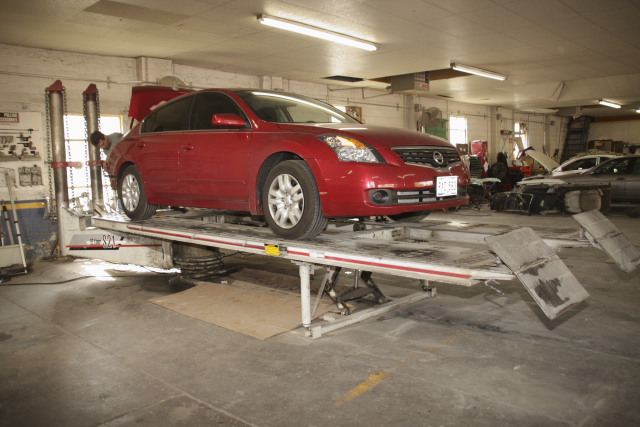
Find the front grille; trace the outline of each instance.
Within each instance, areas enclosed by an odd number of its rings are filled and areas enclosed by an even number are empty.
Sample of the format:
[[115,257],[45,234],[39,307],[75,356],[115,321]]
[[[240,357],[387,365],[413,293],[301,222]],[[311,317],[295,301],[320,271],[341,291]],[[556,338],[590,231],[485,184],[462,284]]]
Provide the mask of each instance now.
[[437,197],[435,189],[431,189],[427,190],[401,191],[394,192],[391,197],[391,204],[409,204],[433,202],[455,199],[461,196],[460,195]]
[[370,190],[370,198],[371,202],[377,205],[394,205],[413,204],[439,202],[459,199],[466,196],[466,189],[463,187],[458,187],[458,195],[439,197],[437,197],[435,188],[431,189],[409,190],[400,190],[400,191],[385,189],[380,189]]
[[460,156],[455,148],[443,146],[444,147],[436,146],[420,146],[416,147],[395,147],[391,149],[398,154],[402,158],[405,163],[414,165],[427,166],[438,168],[448,167],[461,162]]

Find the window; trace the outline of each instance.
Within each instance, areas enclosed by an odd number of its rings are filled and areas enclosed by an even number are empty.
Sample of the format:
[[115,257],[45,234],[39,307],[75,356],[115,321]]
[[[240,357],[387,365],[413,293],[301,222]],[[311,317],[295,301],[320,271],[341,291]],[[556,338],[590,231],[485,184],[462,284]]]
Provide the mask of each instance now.
[[186,116],[192,101],[194,97],[190,96],[160,107],[146,119],[142,129],[142,133],[155,132],[180,131],[185,129]]
[[468,145],[467,134],[467,119],[463,117],[455,116],[450,116],[449,122],[450,126],[450,142],[455,146],[459,144],[462,145]]
[[192,114],[192,121],[190,129],[201,130],[214,129],[212,122],[212,117],[216,114],[236,114],[244,118],[244,114],[236,103],[228,97],[224,95],[216,93],[202,93],[196,97]]
[[[90,193],[91,187],[89,167],[85,164],[89,161],[89,145],[85,119],[83,115],[75,114],[65,115],[65,141],[67,161],[83,163],[83,168],[67,168],[67,179],[70,208],[80,211],[87,212],[92,210],[91,202],[92,198]],[[107,135],[116,132],[122,133],[122,116],[116,115],[101,115],[100,120],[100,131]],[[103,198],[105,203],[109,203],[116,197],[107,176],[103,174]]]
[[630,164],[634,159],[626,159],[622,159],[614,160],[607,163],[597,169],[596,173],[607,174],[626,174],[630,168]]
[[586,159],[580,159],[563,167],[563,170],[568,171],[577,170],[588,169],[596,165],[596,158],[588,158]]
[[256,91],[239,91],[235,93],[242,98],[262,120],[280,123],[360,123],[357,120],[328,104],[314,99],[298,95],[284,94]]
[[[525,149],[529,147],[528,138],[527,127],[526,123],[515,123],[514,130],[514,138],[516,142],[514,146],[514,158],[518,158],[521,152]],[[521,148],[519,145],[518,138],[520,138],[521,144]]]

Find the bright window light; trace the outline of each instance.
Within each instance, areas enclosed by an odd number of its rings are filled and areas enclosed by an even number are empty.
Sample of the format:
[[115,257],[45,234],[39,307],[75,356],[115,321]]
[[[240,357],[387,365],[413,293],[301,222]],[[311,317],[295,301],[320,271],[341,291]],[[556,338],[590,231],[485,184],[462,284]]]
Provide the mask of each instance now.
[[467,120],[465,117],[455,116],[450,116],[449,121],[449,129],[450,141],[454,146],[459,145],[468,145],[467,136]]
[[[89,167],[85,165],[90,160],[88,151],[89,145],[85,119],[83,115],[77,114],[69,114],[64,116],[65,126],[65,142],[67,159],[83,163],[83,167],[79,169],[67,167],[68,195],[71,207],[81,211],[87,211],[93,208],[90,206],[91,194],[91,185]],[[106,135],[116,132],[122,133],[122,127],[123,118],[119,115],[100,115],[100,131]],[[103,173],[103,197],[106,202],[114,202],[116,195],[107,176]],[[100,149],[101,156],[104,160],[104,155]]]

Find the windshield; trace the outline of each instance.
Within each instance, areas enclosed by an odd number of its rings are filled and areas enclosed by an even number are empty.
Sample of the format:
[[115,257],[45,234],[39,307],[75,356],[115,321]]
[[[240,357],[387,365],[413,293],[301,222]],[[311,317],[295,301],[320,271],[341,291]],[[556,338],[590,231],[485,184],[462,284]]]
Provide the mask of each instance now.
[[239,91],[235,93],[242,98],[262,120],[270,122],[281,123],[360,123],[359,121],[330,105],[314,99],[298,95],[286,93],[278,93],[259,91]]

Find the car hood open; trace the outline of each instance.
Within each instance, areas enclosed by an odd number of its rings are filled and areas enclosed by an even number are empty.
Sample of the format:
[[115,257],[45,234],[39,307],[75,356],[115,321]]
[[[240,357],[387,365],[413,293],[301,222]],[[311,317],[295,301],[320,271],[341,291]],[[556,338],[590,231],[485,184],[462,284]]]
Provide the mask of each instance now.
[[526,150],[526,154],[530,156],[544,167],[549,172],[558,167],[559,163],[552,158],[541,152],[531,149],[530,150]]

